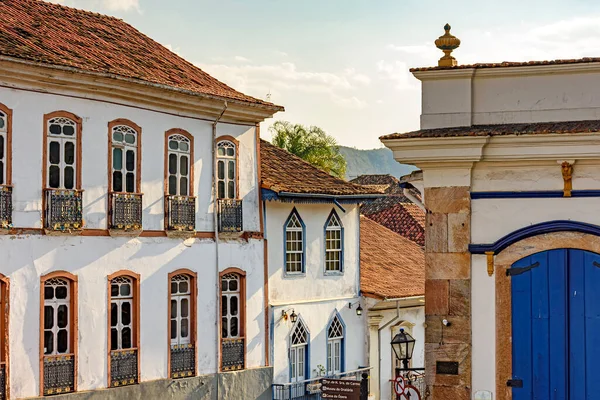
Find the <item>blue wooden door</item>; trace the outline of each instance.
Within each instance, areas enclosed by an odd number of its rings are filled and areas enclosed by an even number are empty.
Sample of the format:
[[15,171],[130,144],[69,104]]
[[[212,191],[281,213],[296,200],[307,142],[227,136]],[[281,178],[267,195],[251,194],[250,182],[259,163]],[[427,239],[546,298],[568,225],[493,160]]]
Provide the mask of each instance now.
[[558,249],[535,254],[520,260],[513,265],[509,271],[512,281],[512,336],[513,378],[508,384],[513,387],[513,400],[579,400],[600,399],[600,320],[600,255],[580,250]]

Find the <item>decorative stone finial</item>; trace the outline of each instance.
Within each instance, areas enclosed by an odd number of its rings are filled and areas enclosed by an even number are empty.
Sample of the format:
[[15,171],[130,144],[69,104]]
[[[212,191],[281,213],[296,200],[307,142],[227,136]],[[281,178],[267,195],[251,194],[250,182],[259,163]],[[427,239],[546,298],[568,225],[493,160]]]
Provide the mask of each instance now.
[[444,26],[445,34],[439,37],[435,42],[436,47],[444,52],[445,55],[438,61],[438,66],[443,67],[449,67],[456,66],[457,62],[455,58],[451,56],[452,51],[460,46],[461,41],[450,33],[451,27],[448,23]]

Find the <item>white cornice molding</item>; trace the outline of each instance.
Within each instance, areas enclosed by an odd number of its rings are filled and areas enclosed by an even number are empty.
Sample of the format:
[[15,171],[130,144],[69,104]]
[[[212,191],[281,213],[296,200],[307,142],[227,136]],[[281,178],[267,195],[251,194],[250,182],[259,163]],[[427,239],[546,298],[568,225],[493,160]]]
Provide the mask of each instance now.
[[225,100],[228,105],[226,113],[222,117],[221,122],[253,125],[273,116],[280,109],[276,107],[256,105],[209,95],[203,95],[162,85],[153,84],[106,74],[88,73],[73,69],[21,62],[0,56],[0,85],[11,88],[27,90],[119,104],[126,106],[138,107],[158,112],[165,112],[192,118],[206,119],[213,122],[223,111]]
[[382,140],[385,146],[391,149],[396,160],[401,163],[417,165],[422,165],[432,163],[456,164],[458,168],[465,164],[481,161],[483,148],[488,141],[489,137],[468,136],[468,137],[415,138],[407,139],[388,139]]
[[428,80],[445,79],[463,79],[470,78],[474,75],[476,68],[462,68],[460,69],[447,69],[433,70],[413,71],[412,73],[414,77],[422,81]]

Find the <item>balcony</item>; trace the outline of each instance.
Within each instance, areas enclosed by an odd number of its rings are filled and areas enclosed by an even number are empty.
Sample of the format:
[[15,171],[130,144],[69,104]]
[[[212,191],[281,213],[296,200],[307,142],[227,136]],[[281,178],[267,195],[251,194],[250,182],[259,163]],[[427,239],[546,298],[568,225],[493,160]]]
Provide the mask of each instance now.
[[128,349],[126,350],[115,350],[110,352],[110,387],[116,387],[130,385],[138,383],[138,349]]
[[3,361],[1,364],[0,362],[0,400],[5,400],[6,398],[6,391],[7,387],[6,383],[6,365]]
[[83,191],[76,190],[54,189],[44,189],[45,206],[44,213],[44,228],[47,234],[76,234],[81,232],[83,227],[82,212],[82,195]]
[[245,363],[245,341],[242,337],[238,339],[222,339],[221,348],[221,371],[232,371],[244,369]]
[[1,185],[0,188],[0,222],[2,230],[7,231],[12,227],[12,186]]
[[243,223],[242,200],[232,199],[220,199],[217,201],[218,207],[218,227],[219,233],[239,233],[243,231]]
[[43,361],[43,395],[52,395],[73,392],[75,387],[75,358],[73,354],[67,354],[69,355],[48,356],[44,356]]
[[193,344],[189,344],[187,345],[177,345],[171,346],[170,351],[171,360],[170,367],[171,377],[174,379],[195,376],[196,365],[195,358],[196,349]]
[[195,231],[195,208],[196,198],[188,196],[179,196],[171,195],[166,197],[166,230],[168,235],[177,237],[178,236],[188,237],[193,235]]
[[109,196],[110,205],[109,210],[109,231],[112,236],[136,236],[140,234],[142,230],[142,194],[126,193],[110,193]]

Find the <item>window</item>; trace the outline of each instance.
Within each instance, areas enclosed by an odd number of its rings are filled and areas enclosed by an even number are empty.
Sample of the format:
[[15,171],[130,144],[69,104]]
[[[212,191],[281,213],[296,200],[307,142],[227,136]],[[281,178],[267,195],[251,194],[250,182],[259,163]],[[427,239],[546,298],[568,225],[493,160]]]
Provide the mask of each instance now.
[[309,336],[308,331],[304,323],[299,316],[298,319],[291,333],[290,340],[290,377],[292,383],[302,381],[307,379],[308,364],[307,366]]
[[193,139],[191,135],[184,131],[175,129],[167,132],[167,142],[166,179],[166,191],[168,195],[179,196],[192,196],[193,170],[192,172],[193,162]]
[[325,272],[342,272],[343,254],[343,228],[338,215],[335,210],[331,212],[325,226]]
[[181,274],[173,277],[171,280],[171,302],[170,306],[171,340],[171,345],[182,345],[190,343],[190,309],[191,291],[190,278],[186,275]]
[[179,270],[169,274],[169,299],[170,303],[169,310],[169,343],[170,347],[169,362],[170,367],[169,369],[171,378],[179,378],[192,376],[196,375],[195,348],[196,337],[195,330],[196,308],[195,304],[196,292],[196,274],[188,270]]
[[9,344],[8,332],[9,318],[9,279],[0,273],[0,398],[5,399],[7,392],[9,379],[9,364],[8,360]]
[[[40,347],[43,376],[40,380],[40,389],[41,395],[50,395],[68,392],[76,390],[76,382],[75,375],[77,359],[77,306],[76,302],[77,292],[77,279],[74,275],[63,272],[49,274],[41,278],[41,306]],[[52,379],[57,375],[61,375],[60,379]]]
[[[131,123],[123,120],[117,120],[109,124],[111,137],[111,191],[119,193],[137,193],[140,191],[139,184],[140,170],[139,172],[140,141],[139,134],[140,128]],[[129,125],[135,126],[135,128]]]
[[331,376],[332,375],[340,374],[343,370],[342,360],[344,335],[344,326],[340,316],[337,312],[327,328],[327,374]]
[[237,147],[236,142],[233,140],[222,140],[218,142],[217,147],[217,197],[220,199],[233,199],[237,198]]
[[240,337],[240,295],[241,291],[240,284],[240,279],[239,275],[231,273],[233,274],[227,274],[221,277],[222,293],[221,291],[222,323],[222,338],[236,338]]
[[245,272],[236,268],[230,268],[220,273],[221,285],[221,370],[226,371],[239,370],[245,368],[245,355],[246,351],[245,330]]
[[295,208],[294,208],[285,225],[285,271],[289,274],[296,274],[303,273],[305,264],[304,255],[304,231],[305,227]]
[[46,165],[45,172],[45,184],[47,188],[54,189],[80,189],[80,164],[81,152],[80,139],[81,133],[80,129],[81,125],[81,120],[77,117],[71,114],[63,112],[58,112],[46,116],[46,149],[47,157],[45,161]]
[[108,378],[109,386],[113,387],[134,384],[139,382],[139,356],[140,352],[139,345],[139,275],[128,271],[120,271],[108,277],[108,303],[109,311],[108,342],[109,355],[108,362]]
[[12,127],[12,111],[0,103],[0,185],[11,185],[11,167],[12,135],[11,129]]

